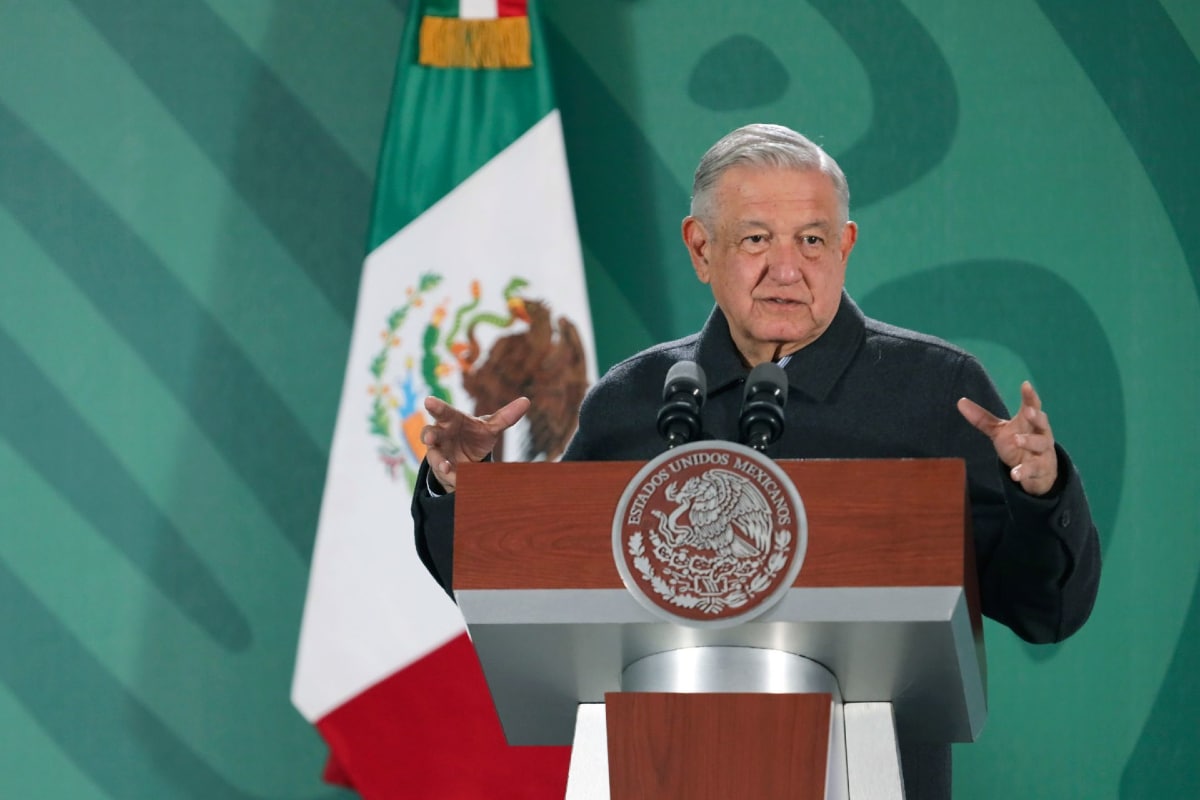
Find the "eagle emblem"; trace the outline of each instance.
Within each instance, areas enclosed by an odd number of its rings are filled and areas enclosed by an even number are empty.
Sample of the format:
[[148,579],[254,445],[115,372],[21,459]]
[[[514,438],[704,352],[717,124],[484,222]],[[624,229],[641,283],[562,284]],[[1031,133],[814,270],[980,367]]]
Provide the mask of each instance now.
[[515,397],[527,395],[534,403],[527,417],[499,443],[493,457],[526,460],[557,460],[576,428],[579,407],[588,387],[587,353],[575,324],[564,316],[556,317],[547,301],[528,296],[529,282],[519,276],[508,279],[488,303],[482,281],[471,281],[469,296],[457,302],[452,296],[437,297],[443,277],[427,272],[408,288],[404,302],[390,313],[381,332],[382,345],[370,366],[368,426],[376,440],[378,457],[392,478],[405,480],[411,488],[426,450],[418,437],[426,419],[421,400],[430,394],[479,415],[490,414]]
[[763,612],[791,586],[800,569],[807,542],[807,529],[802,502],[790,480],[771,460],[754,450],[729,442],[698,442],[671,450],[647,464],[627,487],[614,519],[614,557],[627,587],[643,605],[658,614],[690,624],[735,624]]
[[[658,510],[651,511],[660,521],[660,533],[672,546],[687,545],[719,555],[740,558],[759,556],[770,547],[772,530],[769,506],[749,479],[725,469],[712,469],[702,475],[691,477],[679,489],[672,483],[665,491],[666,499],[678,505],[668,517]],[[679,518],[686,514],[690,520],[690,525],[680,525]]]

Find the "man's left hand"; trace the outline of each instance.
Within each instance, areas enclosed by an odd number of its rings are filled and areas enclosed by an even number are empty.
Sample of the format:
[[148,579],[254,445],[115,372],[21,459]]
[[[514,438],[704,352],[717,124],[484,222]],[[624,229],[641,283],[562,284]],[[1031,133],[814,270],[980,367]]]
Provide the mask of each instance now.
[[968,422],[990,438],[1001,461],[1010,468],[1010,477],[1028,494],[1038,496],[1048,493],[1054,486],[1058,477],[1058,465],[1054,439],[1047,415],[1042,409],[1041,400],[1029,381],[1025,381],[1021,386],[1022,405],[1011,420],[1000,419],[976,403],[964,397],[958,401],[957,408]]

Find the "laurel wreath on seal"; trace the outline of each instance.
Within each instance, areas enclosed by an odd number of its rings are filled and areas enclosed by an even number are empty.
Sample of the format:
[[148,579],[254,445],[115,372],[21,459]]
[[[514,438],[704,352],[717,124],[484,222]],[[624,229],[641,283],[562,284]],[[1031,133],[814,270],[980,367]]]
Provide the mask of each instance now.
[[[684,569],[663,569],[665,577],[657,572],[646,552],[642,532],[636,532],[628,539],[627,548],[635,569],[660,597],[673,605],[687,609],[697,609],[711,615],[721,614],[726,608],[740,608],[769,587],[788,562],[788,549],[792,539],[791,533],[784,528],[774,532],[772,549],[766,559],[766,570],[762,571],[764,557],[741,559],[735,573],[742,578],[731,591],[722,596],[700,596],[686,590],[691,576]],[[655,555],[664,563],[671,564],[678,551],[658,536],[656,532],[650,532],[650,539],[655,548]],[[744,582],[746,578],[751,578],[747,587]]]
[[[438,285],[442,280],[441,276],[431,273],[420,275],[417,285],[409,288],[405,302],[390,313],[381,336],[383,343],[381,349],[372,359],[369,370],[373,380],[368,389],[372,402],[368,420],[370,433],[381,440],[377,450],[383,462],[394,470],[395,465],[403,463],[404,447],[400,439],[399,431],[393,432],[391,421],[391,412],[398,402],[386,380],[389,358],[393,350],[397,349],[401,343],[398,333],[411,310],[422,305],[424,295]],[[432,356],[427,345],[425,361],[429,361]]]

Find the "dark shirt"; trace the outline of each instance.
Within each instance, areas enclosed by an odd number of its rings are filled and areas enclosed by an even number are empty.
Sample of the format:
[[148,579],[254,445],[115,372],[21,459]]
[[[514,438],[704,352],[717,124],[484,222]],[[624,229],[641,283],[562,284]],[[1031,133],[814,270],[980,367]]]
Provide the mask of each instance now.
[[[955,406],[959,397],[968,397],[1003,419],[1010,416],[993,383],[975,357],[944,341],[868,319],[845,293],[831,326],[815,341],[795,353],[785,366],[789,386],[783,435],[766,452],[773,458],[892,458],[954,457],[966,460],[982,611],[1032,643],[1057,642],[1077,630],[1089,616],[1098,586],[1100,563],[1098,538],[1080,479],[1066,451],[1058,446],[1059,479],[1047,497],[1028,496],[1008,475],[989,439],[964,420]],[[647,349],[613,367],[589,392],[580,411],[579,427],[563,458],[571,460],[649,460],[667,448],[654,427],[665,374],[679,360],[695,360],[705,371],[708,386],[701,419],[705,438],[736,440],[743,387],[748,371],[735,347],[723,312],[715,308],[700,333]],[[452,496],[435,498],[420,490],[412,502],[418,553],[431,572],[448,591],[452,580]],[[949,746],[902,742],[906,790],[909,799],[949,797]]]

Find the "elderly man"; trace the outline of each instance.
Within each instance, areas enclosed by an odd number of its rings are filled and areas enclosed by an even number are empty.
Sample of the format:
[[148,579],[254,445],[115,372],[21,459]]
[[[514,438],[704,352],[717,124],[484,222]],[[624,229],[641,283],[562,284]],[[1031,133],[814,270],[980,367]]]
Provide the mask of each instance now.
[[[563,458],[579,460],[647,460],[666,448],[654,430],[664,376],[672,364],[684,359],[698,362],[709,379],[702,423],[707,438],[737,440],[742,386],[751,367],[767,361],[779,362],[787,374],[786,429],[766,453],[779,458],[956,457],[966,460],[983,611],[1032,643],[1057,642],[1077,630],[1089,616],[1096,595],[1100,566],[1098,538],[1079,477],[1066,452],[1057,444],[1037,393],[1027,381],[1021,388],[1022,406],[1011,417],[978,360],[948,342],[867,319],[844,290],[845,271],[859,231],[849,216],[849,189],[840,167],[821,148],[793,130],[773,125],[749,125],[726,135],[703,156],[695,175],[691,212],[681,229],[697,278],[711,287],[717,305],[700,333],[650,348],[613,367],[590,391],[580,412],[579,427]],[[501,433],[524,415],[530,402],[521,397],[487,418],[470,417],[431,397],[425,404],[434,421],[421,435],[429,450],[413,508],[419,554],[433,575],[449,590],[452,567],[451,497],[458,462],[485,458]],[[900,740],[908,798],[942,798],[950,796],[949,746]]]

